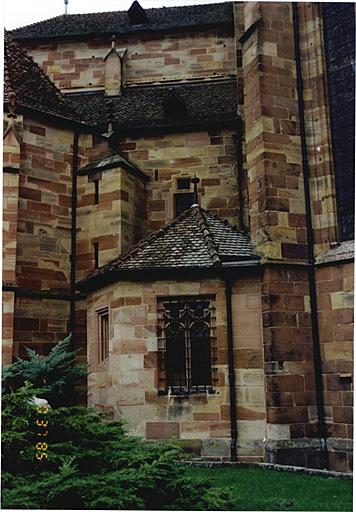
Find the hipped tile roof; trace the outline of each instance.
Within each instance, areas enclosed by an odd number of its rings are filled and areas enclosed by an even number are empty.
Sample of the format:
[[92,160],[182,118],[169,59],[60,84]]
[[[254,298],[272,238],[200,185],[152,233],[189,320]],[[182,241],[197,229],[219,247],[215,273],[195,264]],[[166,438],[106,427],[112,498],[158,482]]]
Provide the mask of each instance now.
[[144,181],[149,181],[150,178],[144,173],[134,164],[131,162],[119,152],[115,152],[110,151],[109,153],[99,160],[94,161],[81,167],[78,171],[78,175],[84,175],[97,172],[119,167],[123,168],[133,175],[139,178]]
[[175,220],[163,228],[151,234],[132,247],[117,259],[103,266],[78,283],[78,289],[85,287],[86,283],[109,273],[129,271],[150,271],[160,269],[171,269],[172,271],[180,269],[192,269],[221,267],[224,262],[256,261],[260,259],[254,248],[248,235],[242,232],[224,220],[211,214],[197,205],[193,205]]
[[77,36],[87,36],[92,37],[98,35],[126,34],[138,32],[147,32],[168,31],[191,28],[225,26],[233,27],[233,12],[232,1],[214,4],[185,6],[177,7],[168,7],[145,9],[147,23],[135,25],[131,23],[127,11],[103,12],[84,14],[62,15],[16,29],[11,31],[16,39],[52,39],[67,38]]
[[[127,87],[121,96],[113,98],[105,98],[104,93],[79,93],[70,95],[70,99],[75,109],[87,123],[105,126],[109,115],[114,122],[115,128],[122,131],[137,129],[154,128],[166,128],[170,127],[177,128],[189,125],[193,127],[212,125],[218,126],[235,124],[240,118],[237,109],[237,87],[235,79],[225,79],[225,80],[196,83],[184,83],[172,85],[159,85],[132,87]],[[170,115],[165,108],[165,102],[173,90],[179,96],[185,104],[185,111],[180,116]]]
[[11,97],[16,96],[16,104],[43,112],[49,114],[72,120],[78,119],[70,103],[61,93],[48,77],[26,52],[13,39],[9,33],[5,31],[4,54],[4,99],[5,103],[9,102]]

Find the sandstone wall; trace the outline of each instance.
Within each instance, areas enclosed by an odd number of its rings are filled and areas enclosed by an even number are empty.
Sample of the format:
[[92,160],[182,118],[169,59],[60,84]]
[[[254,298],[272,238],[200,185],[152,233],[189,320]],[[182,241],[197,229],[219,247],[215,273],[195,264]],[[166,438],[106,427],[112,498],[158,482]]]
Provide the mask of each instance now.
[[120,141],[120,148],[128,158],[151,178],[147,186],[147,230],[151,231],[161,228],[167,223],[174,219],[174,193],[179,192],[177,188],[177,178],[197,176],[201,180],[198,188],[200,205],[204,208],[225,218],[233,224],[237,223],[238,194],[237,183],[236,147],[233,139],[235,132],[231,130],[221,130],[214,132],[196,132],[177,134],[167,134],[153,137],[129,138]]
[[334,264],[317,268],[316,276],[317,280],[320,339],[323,368],[325,411],[327,426],[330,466],[337,471],[352,471],[353,406],[353,317],[354,297],[353,290],[354,278],[353,274],[354,270],[352,263]]
[[292,14],[292,7],[290,3],[263,3],[247,2],[245,6],[245,31],[262,18],[263,24],[256,27],[242,44],[245,100],[244,104],[246,148],[250,210],[251,236],[266,258],[277,260],[302,260],[306,258],[306,236],[304,190],[301,163],[301,148],[297,97]]
[[[202,78],[214,78],[222,76],[236,75],[236,60],[234,48],[234,38],[230,31],[216,30],[205,32],[186,32],[171,34],[145,35],[139,36],[132,35],[128,37],[118,36],[116,43],[118,48],[127,47],[127,84],[133,84],[157,82],[168,80],[182,80]],[[70,89],[104,87],[104,64],[103,59],[111,48],[110,36],[106,40],[100,39],[92,39],[87,41],[36,43],[27,43],[26,48],[28,52],[60,89]]]
[[13,351],[13,340],[14,318],[14,292],[4,292],[3,290],[2,295],[2,364],[6,365],[12,363]]
[[[202,282],[192,282],[118,283],[92,294],[88,299],[88,351],[90,367],[89,380],[89,405],[113,411],[115,417],[127,420],[129,430],[150,439],[160,439],[177,438],[206,457],[229,457],[230,425],[227,355],[226,312],[224,283],[214,280]],[[158,396],[157,331],[157,298],[181,295],[200,295],[215,294],[216,322],[216,353],[213,364],[213,383],[216,394],[197,394],[186,397]],[[236,360],[238,436],[238,455],[240,460],[263,460],[263,440],[266,436],[264,388],[259,285],[257,278],[241,278],[236,282],[233,293],[234,327],[234,353]],[[96,319],[96,310],[103,307],[109,307],[110,336],[109,357],[104,363],[99,364],[97,359],[98,347]]]
[[337,225],[337,216],[335,186],[334,170],[332,154],[330,121],[329,116],[329,105],[327,93],[327,72],[325,60],[323,29],[322,3],[298,3],[300,41],[305,109],[305,123],[308,151],[308,161],[310,176],[310,186],[312,201],[312,217],[315,257],[323,251],[329,249],[329,244],[338,240]]
[[97,173],[94,177],[99,179],[99,205],[95,203],[93,174],[78,176],[77,230],[77,280],[94,271],[95,265],[93,243],[99,243],[99,266],[103,265],[114,259],[136,242],[143,237],[145,230],[145,208],[146,204],[145,183],[141,178],[130,175],[127,171],[121,168],[113,168]]
[[17,266],[16,271],[17,283],[22,289],[35,290],[68,290],[69,284],[71,240],[71,176],[73,133],[69,130],[60,129],[26,117],[24,121],[23,140],[21,146],[21,159],[19,185],[19,203],[17,237]]
[[14,343],[14,356],[23,357],[27,354],[24,348],[28,347],[37,351],[42,354],[48,354],[55,343],[69,333],[69,301],[49,299],[37,299],[30,297],[17,297],[15,304]]

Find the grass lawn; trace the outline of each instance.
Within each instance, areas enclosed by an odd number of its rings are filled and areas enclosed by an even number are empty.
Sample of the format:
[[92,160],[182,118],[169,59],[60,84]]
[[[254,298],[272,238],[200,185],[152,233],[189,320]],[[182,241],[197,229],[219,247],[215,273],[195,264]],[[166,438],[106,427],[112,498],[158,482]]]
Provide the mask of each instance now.
[[213,482],[215,487],[231,486],[233,494],[236,498],[236,505],[233,510],[270,510],[279,511],[283,510],[296,511],[352,511],[352,481],[333,478],[328,478],[253,468],[246,467],[236,468],[208,468],[190,467],[189,472],[192,478],[207,477]]

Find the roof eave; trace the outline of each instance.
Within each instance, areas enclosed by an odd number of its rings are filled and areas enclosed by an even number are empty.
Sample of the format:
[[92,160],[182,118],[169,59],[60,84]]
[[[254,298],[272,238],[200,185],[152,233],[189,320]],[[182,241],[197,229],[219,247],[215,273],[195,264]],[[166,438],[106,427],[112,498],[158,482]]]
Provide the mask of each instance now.
[[[59,114],[55,113],[31,106],[29,106],[17,100],[16,109],[16,113],[21,114],[31,114],[42,119],[46,121],[56,121],[60,127],[64,125],[80,131],[92,133],[101,133],[99,128],[95,125],[82,121],[78,121],[69,118],[64,115]],[[4,103],[4,112],[8,112],[8,108],[9,102],[5,100]]]
[[83,279],[76,283],[76,288],[80,291],[86,293],[90,293],[113,284],[120,281],[135,281],[133,282],[164,280],[169,279],[196,279],[219,278],[224,280],[233,276],[235,277],[241,273],[249,270],[256,270],[260,264],[260,259],[246,259],[240,261],[224,263],[218,266],[200,267],[191,267],[159,268],[154,267],[146,269],[134,270],[112,269],[101,274]]

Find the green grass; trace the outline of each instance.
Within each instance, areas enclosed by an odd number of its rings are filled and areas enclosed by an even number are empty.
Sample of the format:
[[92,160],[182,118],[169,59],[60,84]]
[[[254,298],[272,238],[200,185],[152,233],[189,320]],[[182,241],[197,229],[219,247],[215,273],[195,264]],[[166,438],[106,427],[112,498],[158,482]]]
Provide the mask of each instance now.
[[208,477],[215,487],[231,486],[236,502],[235,510],[253,510],[258,511],[268,510],[281,511],[285,510],[292,511],[352,511],[352,481],[314,476],[275,471],[266,469],[245,467],[233,468],[207,468],[189,467],[189,473],[192,478]]

